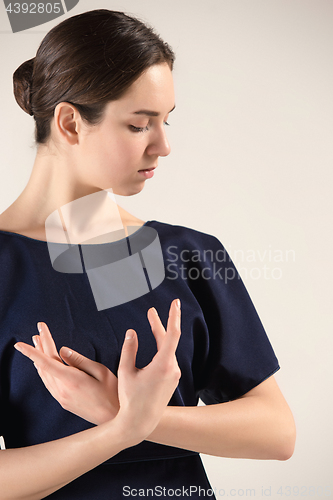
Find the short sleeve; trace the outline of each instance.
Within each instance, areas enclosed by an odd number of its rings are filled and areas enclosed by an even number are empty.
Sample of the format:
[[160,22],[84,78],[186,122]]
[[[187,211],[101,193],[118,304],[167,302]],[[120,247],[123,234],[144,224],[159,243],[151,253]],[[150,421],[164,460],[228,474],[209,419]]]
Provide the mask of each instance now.
[[275,373],[279,368],[279,364],[269,340],[250,297],[233,263],[225,249],[218,239],[212,236],[205,235],[197,243],[197,248],[196,259],[193,259],[191,265],[196,265],[197,272],[189,275],[191,288],[203,312],[208,333],[208,344],[207,355],[202,365],[200,376],[196,378],[197,382],[196,392],[205,404],[213,404],[233,400],[241,396]]

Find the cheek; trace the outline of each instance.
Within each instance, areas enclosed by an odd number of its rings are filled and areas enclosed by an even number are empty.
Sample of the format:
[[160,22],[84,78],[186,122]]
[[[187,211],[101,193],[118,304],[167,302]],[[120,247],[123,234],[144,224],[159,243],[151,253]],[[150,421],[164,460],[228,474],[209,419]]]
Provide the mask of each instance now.
[[87,156],[95,165],[99,164],[100,168],[107,166],[108,168],[121,169],[121,171],[126,170],[126,166],[131,167],[134,163],[139,162],[144,155],[146,148],[147,139],[143,136],[131,135],[126,132],[123,134],[99,134],[91,138],[90,144],[88,146],[89,151]]
[[120,138],[111,145],[111,143],[108,149],[110,154],[114,158],[115,162],[123,164],[135,162],[140,161],[144,154],[146,148],[145,143],[146,142],[144,138],[134,137],[129,136],[127,137]]

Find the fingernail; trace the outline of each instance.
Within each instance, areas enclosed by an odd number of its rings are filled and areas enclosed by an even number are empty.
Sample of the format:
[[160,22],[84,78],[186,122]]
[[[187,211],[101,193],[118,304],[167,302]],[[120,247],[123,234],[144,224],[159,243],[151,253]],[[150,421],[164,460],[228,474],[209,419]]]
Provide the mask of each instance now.
[[74,352],[70,350],[70,349],[66,347],[62,347],[61,352],[61,356],[68,357],[70,357],[73,353]]
[[42,332],[42,323],[40,322],[37,323],[37,328],[40,333]]
[[126,340],[130,340],[134,338],[134,335],[132,330],[128,330],[126,333],[125,338]]
[[14,346],[14,348],[20,352],[22,352],[22,350],[21,346],[20,346],[16,343]]
[[32,336],[32,340],[35,346],[36,348],[38,344],[38,340],[37,338],[38,336],[36,335],[34,336]]
[[178,298],[176,301],[176,305],[178,308],[179,310],[180,308],[180,304],[181,306],[180,301]]

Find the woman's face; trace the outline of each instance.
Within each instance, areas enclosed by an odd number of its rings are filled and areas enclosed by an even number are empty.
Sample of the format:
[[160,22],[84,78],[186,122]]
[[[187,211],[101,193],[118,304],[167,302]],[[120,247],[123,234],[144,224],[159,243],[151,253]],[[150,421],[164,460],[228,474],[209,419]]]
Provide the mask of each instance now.
[[175,106],[175,101],[172,74],[168,64],[162,63],[151,67],[135,81],[126,93],[120,99],[107,103],[103,121],[97,126],[88,126],[82,128],[80,143],[80,156],[81,160],[80,173],[84,175],[84,182],[102,189],[112,188],[113,192],[120,195],[134,195],[143,189],[145,181],[154,175],[153,170],[157,167],[159,156],[166,156],[170,153],[170,149],[165,130],[169,114]]

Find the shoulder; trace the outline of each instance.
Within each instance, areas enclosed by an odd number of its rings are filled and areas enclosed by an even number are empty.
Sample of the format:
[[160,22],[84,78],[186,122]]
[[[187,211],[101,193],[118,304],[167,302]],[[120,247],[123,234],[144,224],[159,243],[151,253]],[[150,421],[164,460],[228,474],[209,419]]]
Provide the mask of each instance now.
[[180,225],[176,225],[153,220],[146,223],[155,229],[158,233],[161,241],[173,241],[180,247],[206,248],[219,249],[224,249],[223,245],[216,236],[188,227]]
[[227,251],[218,238],[213,235],[188,227],[163,223],[155,221],[150,221],[149,225],[155,229],[158,233],[167,270],[173,274],[173,280],[177,276],[181,276],[184,281],[193,289],[198,287],[205,288],[223,288],[225,284],[232,280],[241,282],[240,277]]

